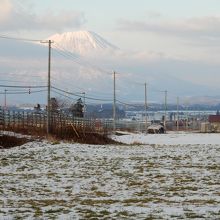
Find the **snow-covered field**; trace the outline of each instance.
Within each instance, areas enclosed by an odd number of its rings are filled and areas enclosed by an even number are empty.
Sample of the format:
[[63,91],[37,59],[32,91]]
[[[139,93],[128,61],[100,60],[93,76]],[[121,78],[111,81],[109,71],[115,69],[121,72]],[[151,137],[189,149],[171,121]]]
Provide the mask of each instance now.
[[208,144],[220,145],[220,134],[216,133],[195,133],[177,132],[179,133],[174,132],[170,132],[167,134],[159,134],[161,135],[155,134],[151,134],[147,135],[141,134],[123,133],[128,135],[117,136],[113,136],[113,140],[114,139],[123,143],[131,144],[135,143],[144,144],[154,144],[169,145],[173,145],[200,144],[205,145],[203,144]]
[[32,142],[19,147],[0,151],[0,219],[191,219],[220,219],[220,134],[176,134],[172,133],[163,135],[128,135],[113,138],[133,145],[103,146],[98,146],[62,143],[54,145],[43,142]]

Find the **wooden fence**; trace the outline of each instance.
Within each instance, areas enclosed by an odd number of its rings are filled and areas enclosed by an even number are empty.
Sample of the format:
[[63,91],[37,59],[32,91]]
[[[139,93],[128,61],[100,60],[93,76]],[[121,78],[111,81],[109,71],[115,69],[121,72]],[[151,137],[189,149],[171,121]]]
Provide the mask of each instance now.
[[[52,113],[51,116],[50,123],[51,133],[56,132],[55,133],[59,132],[63,133],[66,132],[66,129],[71,127],[72,132],[77,132],[78,130],[82,131],[86,133],[101,133],[112,132],[113,124],[111,120],[90,119],[88,118],[77,118],[67,114],[61,113]],[[45,111],[39,112],[29,111],[12,111],[0,110],[0,126],[2,129],[15,131],[16,130],[28,130],[45,133],[47,130],[47,115]]]
[[[51,133],[58,134],[65,136],[72,133],[76,133],[80,132],[87,133],[93,133],[108,134],[113,131],[113,120],[109,119],[80,118],[74,117],[70,114],[58,112],[51,113]],[[31,133],[35,132],[39,134],[45,134],[47,130],[47,113],[44,111],[7,111],[0,108],[0,128],[3,130],[19,131],[23,131],[27,133]],[[136,132],[146,132],[145,121],[134,121],[116,120],[116,129],[118,130]],[[194,123],[193,126],[184,127],[180,127],[180,130],[200,130],[200,123]],[[176,130],[176,126],[174,122],[172,122],[167,124],[167,130]]]

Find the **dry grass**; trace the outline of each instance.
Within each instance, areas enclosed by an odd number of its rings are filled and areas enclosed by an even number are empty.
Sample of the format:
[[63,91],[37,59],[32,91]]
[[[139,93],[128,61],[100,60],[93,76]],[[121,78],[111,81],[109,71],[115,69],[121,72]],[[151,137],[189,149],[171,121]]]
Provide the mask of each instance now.
[[[117,142],[108,137],[107,132],[103,130],[104,131],[97,131],[94,129],[90,127],[80,127],[69,125],[63,126],[62,128],[58,126],[54,125],[52,129],[51,130],[50,135],[47,135],[46,132],[45,128],[27,127],[23,128],[14,126],[12,127],[6,127],[8,128],[3,130],[5,130],[14,132],[27,135],[30,135],[38,139],[43,139],[45,138],[55,145],[60,143],[60,141],[64,141],[80,143],[85,144],[101,145],[110,144],[121,144]],[[11,145],[14,146],[19,146],[19,144],[15,145]]]
[[20,138],[13,136],[5,135],[1,135],[0,138],[0,148],[11,148],[16,146],[20,146],[30,141],[31,140],[29,140],[25,138]]

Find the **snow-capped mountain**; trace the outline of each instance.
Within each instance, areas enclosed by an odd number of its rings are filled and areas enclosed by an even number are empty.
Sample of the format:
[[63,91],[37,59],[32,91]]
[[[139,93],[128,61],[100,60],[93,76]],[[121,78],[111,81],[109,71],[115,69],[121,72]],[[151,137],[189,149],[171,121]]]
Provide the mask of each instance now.
[[[213,84],[205,85],[193,82],[190,78],[183,80],[177,73],[183,74],[188,66],[187,72],[193,76],[198,78],[198,73],[209,72],[212,67],[206,64],[200,65],[186,61],[180,61],[161,56],[152,59],[148,53],[133,53],[119,49],[95,33],[86,31],[80,31],[61,34],[56,34],[48,38],[54,41],[53,45],[54,49],[51,57],[52,63],[51,73],[54,86],[73,92],[84,91],[91,97],[101,97],[107,99],[111,99],[112,95],[111,93],[113,84],[112,73],[113,70],[120,74],[117,78],[117,93],[120,94],[121,100],[130,103],[138,101],[143,101],[143,88],[139,82],[149,82],[149,100],[157,102],[163,102],[164,98],[163,93],[154,91],[161,91],[167,89],[169,102],[175,102],[177,95],[181,97],[181,100],[185,100],[189,103],[196,103],[199,98],[193,98],[190,100],[191,95],[198,96],[215,96],[218,92],[218,87],[214,87]],[[0,39],[0,62],[1,66],[0,79],[12,84],[14,80],[19,81],[18,85],[46,85],[47,81],[47,77],[48,45],[19,41],[11,41],[4,39]],[[21,98],[20,102],[41,102],[42,98],[41,93],[24,95],[25,99]],[[220,99],[213,99],[211,102],[203,97],[199,103],[218,103]],[[11,96],[11,102],[17,103],[20,96]],[[57,51],[55,47],[73,52],[71,55],[65,51]],[[213,76],[217,76],[219,68],[214,68],[213,72]],[[35,94],[36,100],[32,100]]]
[[118,49],[117,47],[113,45],[97,34],[91,31],[77,31],[73,32],[67,32],[60,34],[56,34],[49,37],[47,38],[54,41],[54,47],[58,46],[62,49],[67,50],[73,53],[76,53],[82,55],[87,55],[87,54],[100,52],[113,51]]

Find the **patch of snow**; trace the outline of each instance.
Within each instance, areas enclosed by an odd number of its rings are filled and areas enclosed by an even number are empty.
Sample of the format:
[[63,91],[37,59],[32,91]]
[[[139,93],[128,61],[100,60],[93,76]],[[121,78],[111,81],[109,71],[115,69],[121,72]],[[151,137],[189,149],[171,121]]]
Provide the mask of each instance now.
[[[25,219],[87,219],[91,218],[104,219],[143,219],[147,218],[160,219],[188,219],[192,218],[218,219],[220,211],[220,196],[219,192],[220,172],[219,162],[220,154],[220,146],[217,135],[195,134],[173,134],[149,135],[132,134],[116,137],[131,142],[141,140],[151,145],[115,145],[99,146],[63,143],[52,145],[45,141],[37,141],[28,143],[22,146],[6,150],[1,150],[0,159],[0,219],[14,219],[18,218]],[[216,141],[211,142],[212,138]],[[181,139],[182,143],[178,144]]]
[[180,132],[178,133],[172,132],[164,134],[141,134],[143,133],[137,134],[131,133],[127,135],[119,136],[112,136],[113,139],[120,142],[128,144],[136,143],[145,144],[153,144],[168,145],[172,145],[201,144],[220,144],[220,134],[216,133],[192,133]]

